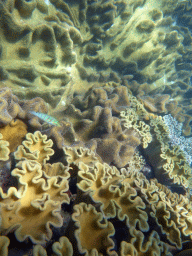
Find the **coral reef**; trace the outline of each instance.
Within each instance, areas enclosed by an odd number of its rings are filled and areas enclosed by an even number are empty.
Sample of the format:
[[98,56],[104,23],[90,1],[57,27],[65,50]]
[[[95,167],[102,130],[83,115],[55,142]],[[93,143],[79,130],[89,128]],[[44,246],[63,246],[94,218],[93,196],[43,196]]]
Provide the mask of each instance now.
[[[1,180],[2,186],[0,192],[1,216],[2,220],[0,227],[1,235],[7,234],[11,245],[13,239],[10,234],[14,233],[17,240],[21,243],[28,238],[30,242],[29,247],[25,251],[33,250],[33,255],[60,255],[60,252],[71,254],[75,251],[79,255],[83,253],[87,255],[95,253],[103,255],[122,255],[128,253],[135,253],[165,255],[171,255],[173,247],[175,251],[181,251],[183,243],[191,239],[191,204],[189,198],[189,191],[191,187],[191,170],[183,152],[179,147],[171,144],[171,135],[168,127],[161,116],[150,113],[141,102],[125,87],[115,83],[110,84],[100,87],[96,85],[84,95],[76,95],[68,106],[56,108],[55,113],[59,114],[62,118],[60,127],[52,126],[40,132],[37,127],[43,128],[42,121],[35,117],[40,126],[35,125],[29,109],[34,106],[33,102],[40,102],[36,107],[46,111],[44,102],[31,100],[20,101],[13,95],[9,93],[23,112],[23,116],[13,115],[18,118],[17,122],[12,119],[2,127],[2,131],[8,129],[14,122],[19,123],[21,127],[25,121],[30,129],[37,130],[33,133],[27,133],[24,141],[22,135],[11,158],[12,166],[11,178],[16,178],[18,184],[4,189],[5,178]],[[3,145],[7,148],[7,158],[3,161],[9,160],[9,143],[5,141]],[[119,232],[125,232],[125,237],[118,237]],[[6,100],[6,109],[9,110],[10,101]],[[146,174],[146,169],[150,170],[150,175]],[[8,246],[6,241],[5,245],[6,251]],[[8,92],[4,88],[2,92]],[[115,144],[120,145],[115,148]],[[151,164],[151,168],[146,165]],[[11,142],[7,136],[7,140]]]
[[[85,41],[81,48],[81,52],[77,59],[77,67],[82,79],[89,82],[96,81],[102,82],[111,81],[120,82],[129,88],[153,111],[162,112],[166,113],[170,108],[168,98],[179,106],[170,112],[179,122],[184,122],[183,129],[183,133],[188,137],[191,133],[191,128],[189,124],[191,120],[191,47],[192,36],[191,35],[191,6],[188,1],[164,1],[149,0],[145,1],[117,1],[119,2],[107,1],[104,3],[100,1],[87,2],[79,9],[83,14],[78,25]],[[73,11],[73,6],[69,6]],[[82,28],[86,26],[86,30]]]
[[82,39],[80,33],[67,18],[65,14],[57,10],[52,4],[48,5],[43,1],[33,1],[32,3],[22,0],[17,2],[13,1],[4,1],[0,3],[0,11],[1,59],[1,67],[0,74],[1,80],[11,87],[16,95],[20,95],[24,98],[32,98],[38,95],[55,105],[59,101],[60,96],[65,90],[65,86],[71,79],[70,66],[76,62],[76,54],[74,51],[74,45],[80,44]]
[[[169,256],[184,255],[191,252],[192,244],[192,205],[191,136],[191,53],[192,49],[191,2],[176,0],[120,0],[116,1],[108,0],[81,0],[77,1],[61,0],[6,0],[0,2],[0,256],[78,256],[82,255],[115,256]],[[48,120],[57,120],[58,126],[41,118],[45,113]]]
[[[74,255],[80,255],[84,252],[86,256],[94,254],[99,255],[133,255],[137,254],[146,255],[172,255],[172,247],[176,251],[181,250],[182,244],[192,238],[191,232],[192,206],[186,195],[179,195],[153,179],[148,180],[142,173],[137,170],[113,167],[102,161],[90,150],[86,148],[70,147],[64,147],[63,162],[65,166],[60,162],[48,163],[50,152],[48,145],[52,145],[46,137],[38,131],[33,134],[28,133],[23,143],[23,149],[30,151],[19,158],[21,147],[18,148],[14,155],[18,162],[10,175],[17,177],[18,183],[17,187],[10,187],[6,193],[0,188],[1,222],[0,228],[1,236],[1,249],[4,256],[8,255],[8,248],[12,243],[13,237],[8,234],[14,232],[17,240],[21,243],[29,237],[32,244],[28,240],[29,248],[24,249],[24,255],[30,255],[31,249],[34,255]],[[42,154],[43,161],[36,157],[36,151],[37,147]],[[71,215],[70,220],[66,217],[67,210]],[[76,196],[72,201],[72,195]]]
[[[54,111],[62,118],[60,122],[61,126],[53,126],[43,129],[44,122],[30,114],[31,110],[46,112],[48,107],[41,98],[29,100],[19,100],[7,87],[1,90],[4,102],[4,111],[11,119],[3,119],[1,129],[4,133],[6,140],[2,140],[1,187],[0,191],[1,219],[0,231],[2,236],[8,235],[8,240],[2,239],[3,249],[7,254],[8,242],[11,251],[13,240],[11,234],[15,233],[15,239],[21,244],[28,239],[28,246],[24,251],[29,254],[30,249],[34,255],[60,255],[61,251],[70,254],[75,251],[79,255],[83,253],[89,255],[94,253],[104,255],[123,255],[127,253],[140,253],[144,254],[155,253],[159,255],[171,255],[172,250],[181,251],[183,243],[191,239],[191,205],[189,193],[191,188],[191,170],[182,148],[172,144],[170,130],[161,116],[153,114],[145,108],[146,104],[142,104],[141,99],[137,99],[127,88],[116,83],[110,83],[100,87],[96,85],[85,94],[74,96],[70,103],[63,108],[60,104]],[[14,134],[19,132],[17,126],[24,127],[16,144],[14,144]],[[16,183],[12,182],[10,186],[6,184],[8,179],[16,179]],[[126,232],[124,237],[118,236],[119,232]],[[36,131],[33,133],[26,133],[28,129]],[[15,105],[16,112],[10,112]],[[156,231],[151,230],[156,225]],[[94,234],[93,239],[89,234]]]
[[110,0],[106,1],[87,1],[83,0],[75,4],[68,1],[58,0],[60,1],[51,0],[46,2],[38,0],[34,0],[32,4],[22,0],[15,0],[1,2],[1,25],[0,29],[1,41],[1,62],[0,79],[3,85],[7,85],[13,89],[15,94],[30,99],[38,95],[55,107],[60,100],[64,105],[68,99],[68,94],[73,94],[72,91],[85,92],[93,86],[93,82],[103,82],[114,81],[126,85],[140,97],[148,107],[155,111],[167,112],[168,97],[184,109],[177,114],[170,113],[178,119],[184,118],[183,132],[189,136],[191,131],[189,124],[191,95],[190,91],[191,53],[191,33],[190,26],[186,21],[185,28],[179,19],[190,21],[189,20],[191,10],[188,6],[188,2],[176,0],[172,1],[157,0],[137,1],[122,1],[114,2]]
[[[63,137],[60,136],[60,142],[58,138],[58,133],[63,128],[52,128],[58,132],[53,134],[58,142],[58,146],[71,145],[73,144],[81,146],[85,146],[94,151],[99,155],[104,162],[120,167],[126,166],[135,153],[138,146],[142,143],[146,148],[147,143],[151,141],[150,135],[147,131],[147,125],[140,130],[132,129],[133,128],[127,129],[121,126],[121,120],[118,118],[121,110],[125,109],[126,106],[130,106],[132,98],[131,92],[128,92],[127,88],[119,85],[115,88],[112,86],[95,87],[90,89],[84,96],[79,95],[75,96],[69,105],[64,110],[60,110],[60,116],[63,116],[64,122],[60,122],[64,125],[63,129],[69,124],[69,128],[65,131]],[[52,129],[48,131],[47,135],[50,136],[52,132]],[[137,100],[137,104],[139,104]]]
[[[120,1],[117,3],[110,1],[104,3],[95,1],[92,3],[86,2],[81,9],[82,15],[79,24],[81,33],[86,40],[78,60],[78,66],[81,76],[89,81],[94,80],[106,81],[115,79],[115,75],[120,79],[128,75],[133,75],[136,81],[143,83],[148,82],[151,90],[155,90],[155,84],[157,81],[159,87],[164,86],[163,80],[164,76],[169,80],[168,84],[177,77],[173,59],[178,59],[182,53],[178,51],[182,45],[183,38],[180,33],[176,31],[172,23],[175,21],[171,14],[177,7],[177,0],[171,6],[170,1],[137,1]],[[100,72],[97,75],[91,68],[95,69]],[[83,25],[87,30],[81,28]]]

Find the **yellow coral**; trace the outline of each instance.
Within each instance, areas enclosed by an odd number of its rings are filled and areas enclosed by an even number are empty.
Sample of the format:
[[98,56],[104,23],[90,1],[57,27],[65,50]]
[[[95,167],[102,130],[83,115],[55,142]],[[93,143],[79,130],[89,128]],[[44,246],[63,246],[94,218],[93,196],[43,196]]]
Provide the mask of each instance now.
[[160,241],[160,237],[156,231],[152,231],[149,236],[144,236],[144,234],[134,228],[130,228],[130,232],[132,236],[130,243],[125,241],[121,242],[121,256],[138,255],[146,256],[149,255],[154,255],[171,256],[172,254],[167,251],[166,245],[162,242]]
[[10,151],[8,147],[9,145],[10,144],[6,141],[2,140],[3,136],[0,132],[0,160],[5,161],[7,161],[9,159],[9,155]]
[[[95,203],[101,204],[100,210],[106,218],[114,218],[115,216],[122,221],[126,220],[126,223],[131,233],[131,228],[135,229],[137,228],[144,233],[149,231],[148,215],[152,216],[157,224],[161,229],[163,234],[165,234],[170,243],[181,249],[182,241],[186,241],[191,238],[192,224],[192,215],[191,204],[186,197],[172,193],[169,189],[155,181],[148,181],[143,174],[137,171],[122,169],[119,172],[115,167],[111,168],[105,164],[95,163],[95,167],[91,168],[80,162],[79,167],[80,171],[78,173],[80,181],[77,185],[79,189],[88,194]],[[159,247],[153,243],[156,249]],[[164,245],[161,250],[165,250]],[[137,246],[137,250],[140,251],[140,250]]]
[[90,193],[90,195],[95,202],[103,203],[101,207],[106,217],[110,217],[114,218],[116,215],[121,220],[127,219],[126,220],[128,226],[132,225],[134,226],[138,223],[141,230],[148,230],[149,227],[147,221],[148,218],[146,212],[144,211],[145,205],[142,199],[137,196],[135,189],[130,186],[125,177],[124,174],[120,174],[118,170],[114,167],[112,168],[105,164],[96,163],[93,169],[90,169],[82,163],[80,165],[79,177],[83,180],[78,183],[78,186],[82,191]]
[[8,247],[10,243],[10,241],[8,237],[4,236],[0,236],[0,256],[8,256]]
[[35,245],[33,249],[33,255],[36,256],[47,256],[47,253],[45,249],[40,245]]
[[140,119],[148,118],[147,117],[147,113],[143,106],[136,98],[131,95],[129,95],[129,96],[131,100],[131,107],[126,109],[126,111],[122,111],[120,114],[121,120],[125,128],[126,127],[128,129],[134,129],[140,136],[142,140],[143,148],[147,148],[148,144],[152,141],[152,136],[150,132],[150,126]]
[[144,157],[137,151],[136,151],[133,156],[130,162],[129,163],[128,170],[134,170],[141,171],[145,164],[146,163]]
[[19,145],[21,144],[23,139],[27,133],[27,126],[23,121],[16,119],[18,120],[13,120],[8,124],[4,127],[0,128],[0,133],[2,133],[4,139],[9,142],[9,148],[11,152],[14,152]]
[[48,163],[43,166],[43,171],[45,176],[50,177],[57,176],[62,177],[66,175],[66,171],[70,170],[68,166],[64,166],[62,163],[58,162],[59,163],[49,164]]
[[63,147],[64,152],[66,160],[68,164],[74,164],[78,166],[79,162],[82,162],[89,165],[89,166],[93,166],[94,164],[98,159],[95,155],[95,153],[91,150],[87,148],[79,147]]
[[17,168],[12,171],[12,175],[18,179],[19,186],[18,190],[14,187],[9,188],[8,193],[4,193],[0,187],[1,217],[2,215],[1,224],[1,232],[8,231],[13,228],[16,229],[15,233],[18,240],[23,242],[28,237],[30,237],[32,241],[36,243],[43,242],[51,238],[52,234],[50,227],[51,224],[57,227],[62,226],[62,219],[59,213],[62,202],[69,203],[69,196],[64,192],[68,191],[68,183],[69,173],[65,172],[61,181],[58,177],[47,178],[44,175],[40,164],[35,161],[24,160],[17,164]]
[[30,160],[35,160],[41,164],[45,164],[47,160],[49,160],[52,155],[54,154],[54,150],[51,148],[53,144],[52,140],[47,140],[47,136],[46,135],[42,135],[40,131],[36,131],[34,134],[30,133],[29,132],[26,136],[26,140],[21,143],[24,145],[20,145],[15,153],[14,153],[16,161],[17,160],[27,159]]
[[72,256],[73,254],[73,247],[68,238],[63,236],[61,238],[60,236],[59,242],[55,242],[52,247],[53,250],[56,255],[57,256]]
[[113,240],[109,237],[114,235],[115,230],[111,222],[104,220],[104,224],[100,222],[104,219],[103,218],[102,214],[97,212],[95,208],[91,204],[88,205],[84,203],[79,204],[74,206],[74,211],[72,218],[75,222],[77,229],[75,232],[75,236],[77,240],[78,245],[78,249],[79,249],[81,253],[85,253],[86,256],[91,255],[114,255],[114,252],[111,252],[114,246]]

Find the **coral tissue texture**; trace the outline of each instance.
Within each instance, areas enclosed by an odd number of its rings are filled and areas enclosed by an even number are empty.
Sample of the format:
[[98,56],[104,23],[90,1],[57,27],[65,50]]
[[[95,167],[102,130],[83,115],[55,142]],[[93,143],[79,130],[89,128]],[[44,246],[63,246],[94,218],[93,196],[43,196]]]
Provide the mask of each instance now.
[[78,0],[2,0],[0,4],[0,256],[167,256],[192,255],[192,176],[191,165],[192,161],[191,134],[191,58],[192,32],[191,23],[192,7],[190,1],[172,0],[117,0]]
[[59,99],[58,95],[63,93],[65,86],[71,79],[70,74],[69,67],[76,62],[76,54],[74,51],[74,45],[80,44],[81,40],[81,36],[78,30],[70,24],[66,23],[66,17],[64,13],[60,12],[52,5],[48,5],[43,1],[22,1],[5,1],[0,3],[0,8],[1,62],[0,76],[2,82],[6,81],[14,91],[18,95],[31,98],[38,95],[50,101],[54,105],[55,101]]

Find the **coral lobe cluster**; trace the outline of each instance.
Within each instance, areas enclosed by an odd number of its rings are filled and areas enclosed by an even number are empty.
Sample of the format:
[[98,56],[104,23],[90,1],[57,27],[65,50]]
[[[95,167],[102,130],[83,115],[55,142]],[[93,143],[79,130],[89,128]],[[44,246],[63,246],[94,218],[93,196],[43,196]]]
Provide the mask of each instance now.
[[[0,2],[0,256],[78,256],[82,255],[115,256],[169,256],[184,253],[186,248],[191,251],[192,227],[192,212],[191,193],[192,183],[190,138],[184,138],[191,135],[191,96],[190,81],[191,63],[191,28],[190,23],[184,27],[181,20],[189,20],[192,11],[188,1],[140,0],[99,1],[91,0],[70,1],[58,0],[16,0],[5,0]],[[45,119],[39,117],[41,113],[58,119],[60,126],[52,125]]]

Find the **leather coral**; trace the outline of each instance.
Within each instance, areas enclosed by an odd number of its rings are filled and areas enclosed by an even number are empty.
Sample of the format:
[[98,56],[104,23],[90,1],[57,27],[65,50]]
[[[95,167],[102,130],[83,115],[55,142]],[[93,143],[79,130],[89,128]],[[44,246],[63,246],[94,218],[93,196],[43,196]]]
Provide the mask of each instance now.
[[[0,190],[1,218],[1,228],[0,226],[1,233],[8,233],[14,229],[16,237],[19,241],[24,241],[28,236],[35,243],[43,243],[51,238],[52,234],[50,227],[52,225],[59,228],[63,222],[60,213],[62,203],[69,203],[69,198],[67,193],[68,189],[68,180],[69,176],[68,169],[64,169],[62,175],[47,175],[44,173],[42,164],[47,160],[47,156],[41,148],[45,147],[46,152],[46,138],[38,131],[39,138],[41,138],[41,143],[37,140],[36,150],[39,150],[41,154],[40,163],[38,162],[39,158],[36,160],[31,159],[33,154],[36,155],[33,150],[22,158],[22,160],[17,163],[16,167],[12,172],[12,176],[16,177],[18,181],[18,188],[11,186],[5,194],[1,187]],[[35,138],[36,134],[28,134],[27,138]],[[48,141],[49,146],[52,141]],[[48,150],[48,154],[53,152]],[[33,143],[29,145],[33,146]],[[32,143],[34,140],[31,140]]]

